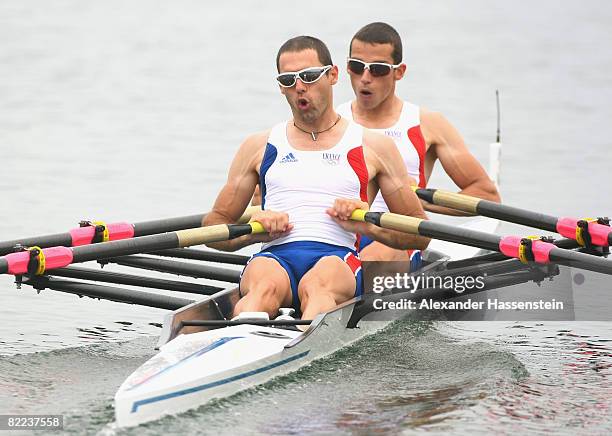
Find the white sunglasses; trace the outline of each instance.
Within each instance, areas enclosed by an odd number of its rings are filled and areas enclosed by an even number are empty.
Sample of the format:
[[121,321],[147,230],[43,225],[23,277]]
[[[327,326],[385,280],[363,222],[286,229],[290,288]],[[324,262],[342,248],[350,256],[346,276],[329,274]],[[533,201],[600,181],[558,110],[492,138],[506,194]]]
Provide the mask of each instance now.
[[313,83],[319,80],[323,75],[333,67],[330,64],[325,66],[317,67],[309,67],[305,69],[301,70],[297,72],[285,72],[277,75],[276,79],[280,86],[287,88],[293,87],[296,83],[298,78],[304,83],[308,84]]
[[352,58],[347,58],[347,64],[348,70],[353,73],[358,75],[362,75],[364,73],[365,69],[369,70],[371,75],[375,77],[380,77],[388,75],[392,70],[398,68],[401,64],[396,65],[380,62],[376,62],[368,63],[358,59]]

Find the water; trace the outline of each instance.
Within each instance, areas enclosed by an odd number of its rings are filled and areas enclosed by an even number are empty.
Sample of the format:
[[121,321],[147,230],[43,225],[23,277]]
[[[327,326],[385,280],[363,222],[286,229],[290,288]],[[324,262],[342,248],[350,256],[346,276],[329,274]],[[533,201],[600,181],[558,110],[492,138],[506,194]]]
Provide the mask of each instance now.
[[[501,89],[503,154],[502,195],[507,203],[558,215],[594,216],[607,214],[612,187],[607,179],[612,60],[610,51],[612,8],[605,2],[470,2],[435,4],[424,1],[390,1],[376,9],[370,2],[314,2],[304,8],[280,2],[209,4],[194,1],[158,2],[94,2],[67,0],[56,2],[0,2],[0,240],[66,230],[84,218],[135,222],[207,211],[225,179],[227,167],[240,142],[251,132],[263,130],[290,114],[273,81],[276,50],[285,39],[306,32],[326,40],[337,64],[346,56],[349,37],[362,25],[375,20],[389,21],[402,33],[408,75],[399,85],[399,93],[413,102],[442,112],[460,130],[476,157],[485,162],[495,131],[494,89]],[[602,435],[610,431],[612,326],[603,322],[539,323],[499,322],[395,326],[297,374],[188,414],[139,428],[137,433],[160,434],[170,431],[221,433],[389,433],[421,431],[440,433],[588,432]],[[49,291],[15,290],[9,277],[0,277],[0,411],[7,413],[64,413],[68,433],[114,433],[112,397],[120,382],[153,352],[154,336],[165,311],[78,298]],[[345,72],[335,90],[337,104],[350,98],[352,92]],[[430,186],[452,188],[438,168]],[[516,232],[516,227],[506,226],[502,233]]]

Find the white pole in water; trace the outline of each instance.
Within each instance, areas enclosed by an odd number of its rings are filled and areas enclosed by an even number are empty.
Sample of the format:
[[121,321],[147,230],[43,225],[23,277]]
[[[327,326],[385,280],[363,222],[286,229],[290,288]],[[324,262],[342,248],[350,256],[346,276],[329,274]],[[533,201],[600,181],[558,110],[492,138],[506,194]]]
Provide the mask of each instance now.
[[500,113],[499,90],[496,90],[497,121],[497,129],[496,142],[489,144],[489,175],[491,179],[499,189],[500,180],[500,176],[501,154],[502,145],[500,139]]

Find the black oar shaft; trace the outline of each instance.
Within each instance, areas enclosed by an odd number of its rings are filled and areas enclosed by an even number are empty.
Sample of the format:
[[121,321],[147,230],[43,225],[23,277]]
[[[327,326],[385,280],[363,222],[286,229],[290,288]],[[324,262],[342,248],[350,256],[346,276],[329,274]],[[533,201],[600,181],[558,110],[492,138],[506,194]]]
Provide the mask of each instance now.
[[76,247],[72,247],[73,259],[73,263],[78,263],[110,257],[117,257],[160,249],[174,248],[178,247],[179,241],[176,233],[165,233],[130,239],[109,242],[102,244],[95,244]]
[[[42,251],[54,252],[53,256],[46,257],[46,269],[60,268],[69,264],[129,255],[173,248],[180,248],[208,243],[228,240],[253,233],[263,233],[263,228],[258,222],[247,224],[235,224],[227,225],[223,224],[184,230],[129,239],[69,248],[65,247],[50,248]],[[14,274],[23,274],[23,259],[29,253],[13,253],[0,259],[0,275],[10,272]],[[9,256],[14,268],[10,269]]]
[[156,278],[145,276],[114,272],[104,271],[71,266],[63,268],[55,269],[52,273],[54,277],[62,277],[76,279],[95,281],[148,288],[182,292],[204,295],[211,295],[224,289],[220,287],[200,284],[180,281]]
[[250,258],[250,256],[219,252],[185,248],[173,249],[164,250],[148,253],[157,256],[171,257],[178,258],[204,261],[238,265],[246,265],[246,264]]
[[89,283],[35,276],[27,279],[25,283],[39,289],[50,289],[80,296],[87,296],[93,298],[104,299],[117,302],[139,305],[170,310],[175,310],[185,306],[194,302],[194,300],[180,298],[129,289],[125,289],[95,284]]
[[193,263],[146,257],[142,256],[128,256],[108,259],[108,262],[126,266],[180,275],[228,282],[233,283],[239,283],[241,274],[239,270],[234,270]]
[[[207,214],[196,214],[194,215],[154,220],[124,225],[133,227],[133,233],[134,237],[146,236],[156,234],[168,232],[172,232],[200,227],[203,219]],[[14,251],[15,246],[20,245],[26,247],[38,246],[42,248],[60,246],[64,246],[68,247],[73,246],[73,235],[69,232],[16,239],[8,241],[0,241],[0,256],[5,255]],[[238,222],[243,223],[248,222],[252,214],[259,209],[259,206],[250,206],[246,210]]]
[[52,234],[34,237],[24,238],[0,242],[0,255],[4,255],[13,252],[15,247],[19,245],[26,247],[39,246],[42,248],[56,246],[68,246],[72,245],[72,236],[68,233],[60,233],[56,234]]
[[0,274],[4,274],[8,272],[9,270],[9,265],[7,259],[3,258],[0,258]]
[[416,194],[422,199],[436,205],[447,207],[458,210],[527,226],[534,227],[552,232],[557,232],[557,217],[530,211],[466,195],[435,189],[424,189],[420,188],[415,190]]
[[252,233],[252,227],[246,223],[242,225],[220,225],[196,228],[167,233],[158,234],[117,241],[113,241],[102,244],[94,244],[72,248],[73,256],[73,263],[83,262],[107,258],[124,256],[173,248],[180,248],[212,242],[223,241]]
[[[134,237],[145,236],[167,232],[177,231],[201,226],[201,222],[205,214],[199,214],[184,217],[170,218],[133,224],[134,232]],[[20,245],[25,247],[38,246],[42,248],[61,246],[65,246],[69,247],[73,245],[72,236],[70,232],[61,233],[24,238],[0,242],[0,255],[4,255],[13,252],[15,246]]]
[[197,214],[195,215],[164,219],[148,221],[134,224],[134,235],[135,237],[167,232],[182,230],[201,226],[202,221],[206,214]]
[[[372,212],[367,212],[360,210],[356,210],[350,219],[369,222],[381,227],[396,230],[415,235],[419,235],[436,239],[462,244],[493,251],[501,251],[502,238],[500,236],[474,230],[466,229],[407,216],[390,213]],[[549,251],[548,257],[551,261],[596,272],[612,274],[612,262],[607,259],[555,247]]]
[[484,216],[531,227],[533,227],[551,232],[557,232],[557,217],[504,205],[486,200],[481,200],[478,205],[477,209],[477,213]]
[[572,267],[580,268],[595,272],[606,274],[612,274],[612,261],[601,257],[597,257],[574,251],[565,250],[558,248],[553,248],[549,254],[550,261]]
[[419,225],[419,234],[435,239],[439,239],[460,244],[468,245],[479,248],[494,251],[499,250],[499,243],[501,239],[499,236],[473,230],[424,220]]
[[494,251],[499,251],[500,236],[477,231],[434,222],[412,217],[389,213],[369,212],[365,213],[364,220],[384,228],[401,231],[410,234],[423,236],[476,247]]

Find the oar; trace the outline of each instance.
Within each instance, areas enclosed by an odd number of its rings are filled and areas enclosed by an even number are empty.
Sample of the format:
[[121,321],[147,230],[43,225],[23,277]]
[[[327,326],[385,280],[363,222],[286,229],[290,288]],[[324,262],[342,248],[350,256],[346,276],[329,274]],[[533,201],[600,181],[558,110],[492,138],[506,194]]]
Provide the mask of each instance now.
[[369,212],[357,208],[351,216],[352,220],[372,223],[380,227],[466,245],[488,250],[500,252],[509,257],[518,258],[525,262],[532,261],[539,263],[547,263],[552,262],[607,274],[612,274],[612,261],[602,258],[578,252],[558,248],[554,244],[540,240],[534,240],[513,236],[501,236],[421,219],[392,213]]
[[[15,246],[31,247],[35,246],[43,248],[59,246],[72,247],[86,245],[92,243],[96,237],[100,235],[100,242],[127,239],[131,238],[200,227],[205,214],[186,216],[149,221],[131,224],[126,222],[111,223],[107,224],[99,222],[83,222],[83,226],[67,231],[69,232],[24,238],[0,242],[0,256],[14,252]],[[250,206],[238,222],[243,223],[248,222],[251,216],[256,210],[260,210],[260,206]]]
[[9,254],[0,258],[0,274],[11,274],[16,275],[28,273],[40,275],[46,271],[67,266],[71,264],[167,249],[185,247],[213,242],[226,241],[245,235],[260,233],[264,233],[264,227],[257,221],[245,224],[222,224],[138,237],[123,240],[111,241],[101,244],[93,244],[74,247],[66,247],[60,246],[43,249],[36,247],[29,250]]
[[415,186],[413,189],[419,198],[436,205],[443,206],[458,210],[540,229],[561,234],[563,236],[577,241],[583,246],[587,245],[589,237],[591,245],[604,246],[612,245],[612,228],[595,220],[558,217],[514,207],[470,196],[437,189],[422,189]]

